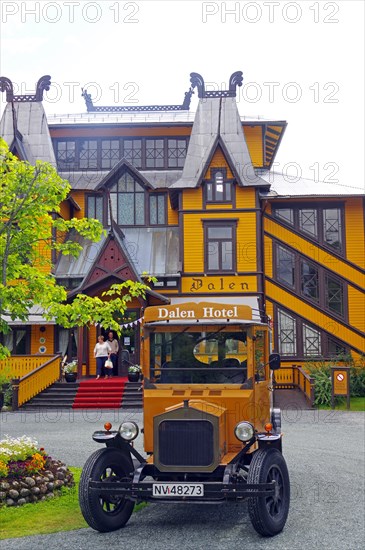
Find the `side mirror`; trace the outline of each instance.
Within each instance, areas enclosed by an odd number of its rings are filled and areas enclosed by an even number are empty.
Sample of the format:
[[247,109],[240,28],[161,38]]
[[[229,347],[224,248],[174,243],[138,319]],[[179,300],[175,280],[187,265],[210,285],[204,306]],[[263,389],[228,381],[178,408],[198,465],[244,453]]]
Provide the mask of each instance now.
[[269,355],[269,363],[270,369],[274,371],[279,369],[281,364],[281,359],[280,354],[276,353],[273,353]]

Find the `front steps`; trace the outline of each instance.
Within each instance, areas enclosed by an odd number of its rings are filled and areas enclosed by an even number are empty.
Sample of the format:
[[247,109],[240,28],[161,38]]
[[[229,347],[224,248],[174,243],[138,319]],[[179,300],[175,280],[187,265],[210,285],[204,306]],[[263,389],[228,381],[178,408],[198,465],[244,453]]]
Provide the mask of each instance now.
[[71,383],[57,382],[41,392],[21,407],[22,410],[30,410],[42,408],[52,408],[56,409],[65,408],[71,408],[73,404],[79,386],[79,382]]
[[73,383],[57,382],[33,398],[22,406],[20,410],[59,409],[65,408],[82,409],[120,408],[127,409],[143,409],[143,388],[141,382],[128,382],[127,377],[115,377],[110,379],[88,379]]
[[143,388],[141,382],[127,382],[124,391],[122,399],[122,409],[129,408],[143,408]]
[[101,378],[97,380],[96,378],[80,382],[76,396],[72,406],[73,409],[99,409],[103,408],[108,409],[117,408],[121,408],[122,402],[122,398],[127,378],[123,377],[113,377],[107,379]]

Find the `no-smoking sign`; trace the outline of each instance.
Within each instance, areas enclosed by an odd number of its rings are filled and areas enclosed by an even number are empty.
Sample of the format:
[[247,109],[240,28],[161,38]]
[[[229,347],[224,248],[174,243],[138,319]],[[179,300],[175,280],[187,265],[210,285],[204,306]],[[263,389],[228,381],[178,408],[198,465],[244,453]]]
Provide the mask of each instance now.
[[349,367],[332,367],[332,373],[331,377],[332,381],[332,409],[334,406],[334,397],[337,396],[347,397],[347,408],[349,408],[350,401],[349,388]]

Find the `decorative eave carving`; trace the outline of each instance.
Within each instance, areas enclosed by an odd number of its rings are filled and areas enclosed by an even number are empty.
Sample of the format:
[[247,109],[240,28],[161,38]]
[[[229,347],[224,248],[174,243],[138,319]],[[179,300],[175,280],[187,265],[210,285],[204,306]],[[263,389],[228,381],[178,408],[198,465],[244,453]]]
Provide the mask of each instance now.
[[229,90],[213,91],[206,91],[203,77],[198,73],[190,73],[191,79],[190,79],[193,90],[196,86],[198,90],[198,96],[200,99],[205,98],[217,98],[232,97],[236,97],[236,86],[242,86],[243,80],[243,75],[242,71],[235,71],[231,76],[229,80]]
[[50,75],[43,75],[38,81],[36,85],[36,90],[34,95],[28,94],[15,95],[13,87],[11,80],[6,77],[0,77],[0,92],[6,92],[6,101],[10,103],[11,102],[41,102],[43,99],[43,92],[49,90],[51,85],[51,79]]
[[163,112],[168,111],[176,111],[189,110],[192,94],[194,93],[192,88],[190,87],[189,91],[185,92],[184,100],[181,105],[156,105],[134,106],[95,106],[92,101],[91,94],[87,93],[87,89],[82,89],[82,97],[84,98],[88,112],[146,112],[159,111]]

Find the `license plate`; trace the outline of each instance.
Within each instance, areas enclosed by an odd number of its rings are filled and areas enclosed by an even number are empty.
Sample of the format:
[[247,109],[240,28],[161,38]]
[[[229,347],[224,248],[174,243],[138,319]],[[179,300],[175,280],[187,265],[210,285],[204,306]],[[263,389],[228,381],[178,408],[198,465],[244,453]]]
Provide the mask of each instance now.
[[155,483],[152,487],[152,496],[155,497],[173,498],[180,497],[200,497],[204,496],[204,488],[203,484],[183,483]]

